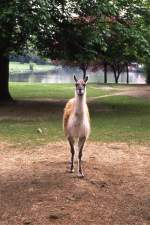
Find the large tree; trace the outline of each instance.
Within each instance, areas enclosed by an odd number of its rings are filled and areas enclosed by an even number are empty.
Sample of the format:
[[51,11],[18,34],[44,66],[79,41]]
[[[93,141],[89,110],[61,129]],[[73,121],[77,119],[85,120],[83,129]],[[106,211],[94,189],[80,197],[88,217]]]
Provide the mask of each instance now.
[[[140,13],[142,16],[145,26],[144,35],[149,44],[149,50],[150,48],[150,2],[149,0],[145,0],[144,4],[140,11]],[[149,55],[145,54],[147,55],[142,56],[141,61],[144,65],[145,69],[146,77],[147,84],[150,84],[150,53]]]
[[8,88],[9,80],[9,55],[13,53],[14,54],[20,53],[23,52],[23,51],[26,46],[27,40],[29,40],[31,36],[36,30],[36,28],[38,24],[38,19],[42,14],[42,12],[40,6],[41,1],[39,0],[34,1],[26,0],[1,0],[0,3],[0,100],[10,100],[12,99],[9,92],[9,86]]
[[[127,1],[118,0],[113,2],[114,11],[114,15],[106,19],[108,22],[108,31],[105,36],[106,47],[105,51],[100,51],[100,56],[103,62],[105,62],[105,68],[107,64],[111,67],[114,73],[115,82],[118,83],[119,76],[123,70],[127,70],[128,75],[128,64],[134,61],[141,62],[141,59],[150,56],[150,44],[148,39],[146,35],[147,31],[146,15],[149,16],[149,7],[145,5],[145,1],[141,0],[137,1],[133,0],[125,0]],[[127,83],[129,80],[127,75],[127,77]]]

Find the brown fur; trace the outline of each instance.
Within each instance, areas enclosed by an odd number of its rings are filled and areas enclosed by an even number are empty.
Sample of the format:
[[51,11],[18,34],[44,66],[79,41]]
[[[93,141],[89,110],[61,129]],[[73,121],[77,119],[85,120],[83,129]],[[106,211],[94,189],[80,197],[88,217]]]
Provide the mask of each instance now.
[[67,103],[64,109],[63,120],[63,128],[66,135],[66,131],[68,122],[70,116],[73,111],[74,107],[74,99],[70,99]]

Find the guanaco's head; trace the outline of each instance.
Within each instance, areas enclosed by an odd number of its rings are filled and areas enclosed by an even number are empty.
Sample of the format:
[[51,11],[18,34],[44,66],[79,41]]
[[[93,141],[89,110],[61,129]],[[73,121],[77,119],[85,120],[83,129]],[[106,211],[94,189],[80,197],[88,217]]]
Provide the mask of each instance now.
[[84,94],[86,90],[86,84],[88,79],[87,75],[85,78],[81,79],[78,80],[74,74],[74,78],[76,87],[76,94],[79,96],[85,95]]

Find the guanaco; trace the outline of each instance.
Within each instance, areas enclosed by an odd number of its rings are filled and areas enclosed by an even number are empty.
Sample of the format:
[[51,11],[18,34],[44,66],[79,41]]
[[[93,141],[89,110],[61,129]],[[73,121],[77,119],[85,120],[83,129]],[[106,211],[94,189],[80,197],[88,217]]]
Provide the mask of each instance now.
[[75,144],[75,140],[77,140],[78,144],[78,176],[80,177],[84,177],[82,166],[81,157],[82,159],[82,153],[85,142],[87,139],[90,133],[90,120],[88,107],[86,101],[86,86],[88,78],[87,76],[82,79],[77,79],[75,75],[74,74],[75,86],[75,96],[74,98],[69,100],[66,105],[64,110],[63,121],[63,125],[64,131],[70,145],[71,159],[70,165],[69,172],[74,172],[74,164]]

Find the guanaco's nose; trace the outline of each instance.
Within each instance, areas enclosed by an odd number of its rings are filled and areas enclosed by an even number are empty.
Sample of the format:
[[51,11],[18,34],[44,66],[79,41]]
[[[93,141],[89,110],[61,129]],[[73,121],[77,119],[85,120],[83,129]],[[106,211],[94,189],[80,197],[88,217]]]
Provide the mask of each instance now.
[[82,88],[79,88],[78,90],[78,94],[81,95],[83,95],[84,91]]

